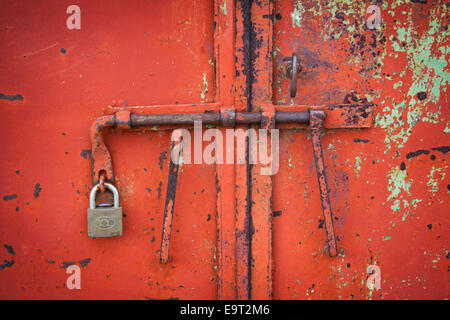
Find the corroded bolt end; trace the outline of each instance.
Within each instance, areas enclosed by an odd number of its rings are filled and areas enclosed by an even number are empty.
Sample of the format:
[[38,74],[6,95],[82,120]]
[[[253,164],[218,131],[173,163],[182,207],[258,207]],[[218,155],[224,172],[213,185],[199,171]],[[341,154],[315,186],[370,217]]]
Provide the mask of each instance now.
[[220,110],[220,123],[222,126],[226,126],[231,127],[235,126],[236,122],[236,114],[234,110]]
[[131,127],[131,115],[129,111],[119,111],[115,113],[115,124],[116,128],[121,129],[130,129]]

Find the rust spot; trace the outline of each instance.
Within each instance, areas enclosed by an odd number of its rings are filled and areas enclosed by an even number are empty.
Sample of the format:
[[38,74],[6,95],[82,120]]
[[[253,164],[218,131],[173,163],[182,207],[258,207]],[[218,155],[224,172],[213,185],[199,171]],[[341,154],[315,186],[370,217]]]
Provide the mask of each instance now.
[[5,201],[11,200],[17,198],[17,194],[13,194],[9,195],[5,195],[3,198],[4,202]]
[[428,150],[416,150],[418,151],[410,152],[406,155],[407,160],[408,159],[419,156],[419,155],[424,154],[428,154],[431,152]]
[[85,267],[86,266],[91,262],[91,258],[87,258],[79,261],[68,261],[62,262],[60,268],[66,268],[72,265],[76,264],[80,264],[81,267]]
[[19,94],[11,95],[6,95],[2,93],[0,93],[0,99],[2,99],[12,101],[19,100],[23,100],[23,96]]
[[164,163],[164,162],[167,158],[167,151],[163,151],[165,152],[161,152],[159,159],[159,166],[162,171]]
[[277,217],[282,215],[282,211],[280,210],[278,211],[273,211],[273,217]]
[[89,158],[88,157],[88,156],[90,157],[92,152],[91,151],[90,149],[83,149],[80,154],[80,156],[84,158],[85,159]]
[[7,261],[9,260],[4,260],[4,263],[2,264],[0,264],[0,270],[7,268],[8,268],[14,265],[15,261],[13,260]]
[[12,246],[5,244],[4,245],[4,246],[8,253],[14,256],[16,255],[16,254]]
[[40,193],[42,190],[41,186],[40,188],[40,183],[36,183],[34,192],[33,194],[36,199],[39,198]]
[[441,146],[439,147],[435,147],[430,149],[433,150],[441,152],[444,154],[445,154],[450,151],[450,146]]

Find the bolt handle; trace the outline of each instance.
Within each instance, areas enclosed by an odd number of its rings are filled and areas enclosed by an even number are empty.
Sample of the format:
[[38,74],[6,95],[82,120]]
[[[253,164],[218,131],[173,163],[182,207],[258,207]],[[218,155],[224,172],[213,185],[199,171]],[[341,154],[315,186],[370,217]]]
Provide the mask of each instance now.
[[294,52],[290,61],[287,67],[287,71],[290,78],[290,83],[289,87],[290,95],[292,98],[296,96],[297,86],[297,79],[298,75],[302,70],[299,60],[296,54]]

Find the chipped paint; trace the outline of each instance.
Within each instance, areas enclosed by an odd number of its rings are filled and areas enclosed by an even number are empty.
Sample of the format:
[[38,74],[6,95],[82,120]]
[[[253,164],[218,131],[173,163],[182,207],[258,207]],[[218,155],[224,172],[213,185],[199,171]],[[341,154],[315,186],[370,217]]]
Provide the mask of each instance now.
[[362,160],[361,157],[357,156],[355,158],[355,163],[354,165],[356,176],[358,176],[361,169],[361,164]]
[[442,168],[437,168],[433,165],[430,171],[430,172],[427,176],[429,179],[426,185],[429,187],[428,190],[433,196],[438,192],[439,188],[439,182],[444,180],[447,170],[448,166],[440,167]]
[[221,5],[219,5],[220,11],[225,15],[227,15],[227,5],[226,7],[227,1],[223,1]]
[[[411,203],[412,207],[406,211],[404,210],[404,213],[401,220],[402,222],[406,221],[407,216],[414,213],[413,209],[416,209],[419,203],[423,201],[420,199],[412,199],[410,203]],[[404,209],[408,208],[410,207],[410,206],[407,200],[403,200],[403,205]]]
[[388,186],[387,188],[390,194],[387,199],[387,201],[395,199],[400,196],[402,192],[406,192],[409,195],[411,195],[410,188],[413,182],[413,179],[407,178],[407,174],[406,170],[401,170],[397,167],[393,167],[387,175],[388,181]]
[[303,7],[302,3],[301,1],[297,1],[295,4],[295,6],[293,11],[291,15],[292,22],[292,26],[293,28],[296,27],[301,28],[302,26],[301,21],[302,23],[302,15],[304,14],[305,10]]
[[447,121],[446,127],[445,128],[443,132],[445,134],[450,133],[450,121]]
[[[450,79],[447,60],[445,56],[449,54],[449,47],[444,43],[450,34],[448,30],[443,30],[441,17],[445,14],[444,3],[441,7],[434,8],[429,15],[436,18],[429,21],[428,29],[418,39],[416,35],[416,27],[412,19],[413,7],[409,7],[407,20],[397,20],[398,24],[402,23],[401,27],[396,25],[396,38],[392,34],[389,38],[394,52],[406,53],[407,64],[403,66],[403,76],[407,72],[411,74],[412,82],[407,89],[406,94],[400,102],[396,103],[397,98],[391,97],[384,98],[391,103],[383,106],[383,112],[377,116],[375,125],[384,129],[387,133],[385,139],[386,153],[394,146],[390,143],[394,143],[396,148],[402,148],[408,140],[412,133],[414,128],[419,121],[427,122],[436,124],[440,122],[441,107],[439,103],[441,91],[445,91]],[[417,97],[420,92],[429,92],[423,102]],[[403,3],[396,2],[391,8],[394,9]],[[395,90],[401,85],[397,82],[392,85]]]
[[203,81],[202,84],[202,88],[200,96],[201,98],[201,102],[205,102],[206,95],[208,92],[208,83],[206,73],[203,73],[203,78],[202,76]]

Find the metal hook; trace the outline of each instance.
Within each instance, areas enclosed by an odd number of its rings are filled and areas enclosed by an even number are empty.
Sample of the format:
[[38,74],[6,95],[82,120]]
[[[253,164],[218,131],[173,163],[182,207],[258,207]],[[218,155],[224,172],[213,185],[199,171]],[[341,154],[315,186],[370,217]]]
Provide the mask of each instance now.
[[294,52],[287,68],[287,71],[290,78],[290,88],[289,86],[290,95],[292,98],[296,96],[297,86],[297,79],[298,75],[302,70],[302,68],[299,62],[299,60],[296,54]]

